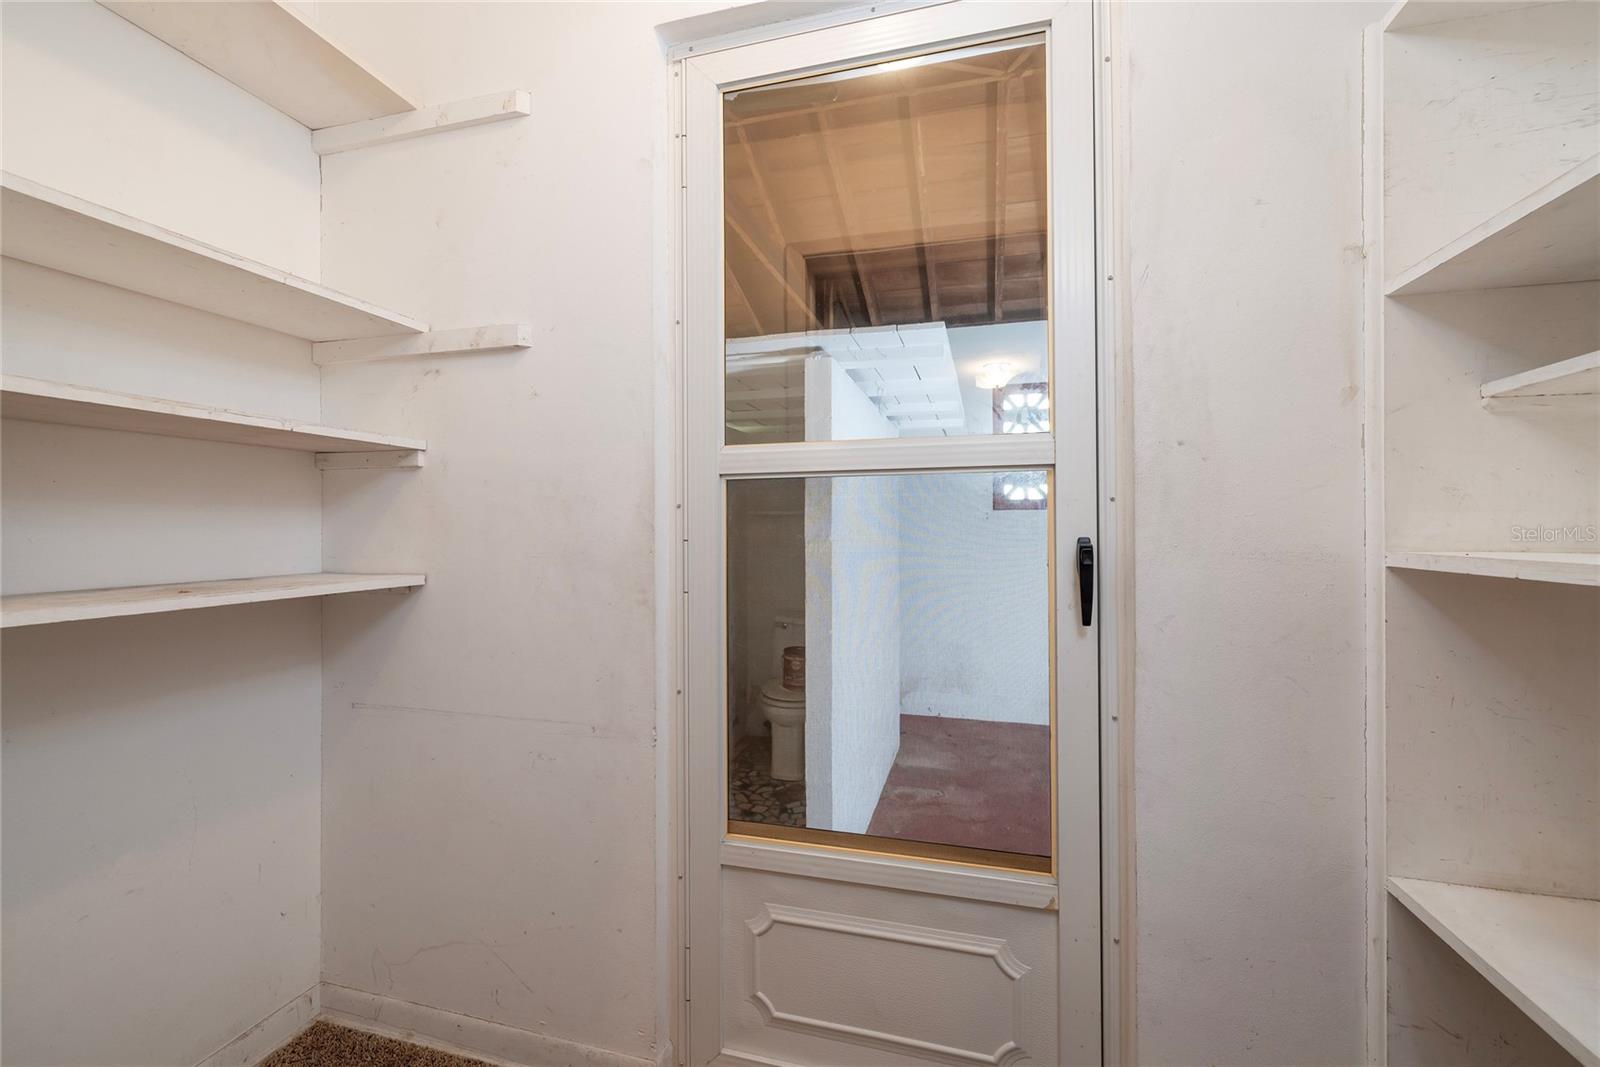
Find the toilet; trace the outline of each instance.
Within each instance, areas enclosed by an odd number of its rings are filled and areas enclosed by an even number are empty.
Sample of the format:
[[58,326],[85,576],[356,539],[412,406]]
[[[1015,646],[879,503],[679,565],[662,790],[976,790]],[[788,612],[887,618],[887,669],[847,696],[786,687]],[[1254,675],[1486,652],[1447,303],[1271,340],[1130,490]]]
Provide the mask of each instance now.
[[772,630],[771,661],[773,676],[759,687],[758,706],[771,731],[771,778],[782,781],[799,781],[804,779],[804,737],[805,697],[803,664],[804,642],[804,620],[795,616],[781,615],[774,618]]

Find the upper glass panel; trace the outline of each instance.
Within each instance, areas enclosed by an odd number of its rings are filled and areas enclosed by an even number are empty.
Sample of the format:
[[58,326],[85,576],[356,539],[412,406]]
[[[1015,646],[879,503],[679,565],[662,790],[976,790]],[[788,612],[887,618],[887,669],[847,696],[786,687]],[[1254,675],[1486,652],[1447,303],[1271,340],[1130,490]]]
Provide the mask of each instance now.
[[1038,36],[947,51],[724,95],[726,443],[731,444],[1042,432],[1050,429],[1045,49]]

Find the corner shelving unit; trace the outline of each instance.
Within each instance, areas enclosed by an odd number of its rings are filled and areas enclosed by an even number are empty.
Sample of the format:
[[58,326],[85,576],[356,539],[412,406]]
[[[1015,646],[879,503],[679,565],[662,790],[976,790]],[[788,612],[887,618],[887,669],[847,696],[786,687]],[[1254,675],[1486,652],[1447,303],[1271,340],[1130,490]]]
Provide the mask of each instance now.
[[[426,324],[286,272],[212,247],[155,225],[9,173],[0,174],[0,255],[316,342],[425,334]],[[422,440],[328,427],[270,416],[240,413],[175,400],[131,395],[7,374],[0,385],[0,418],[302,451],[315,454],[319,469],[419,467],[427,445]],[[423,585],[423,576],[412,574],[355,575],[314,573],[166,585],[9,595],[0,608],[0,628],[112,617],[384,589],[407,589]]]
[[[0,255],[311,341],[310,359],[322,366],[367,360],[525,349],[531,342],[531,329],[522,323],[431,331],[424,322],[12,173],[0,173]],[[519,89],[425,108],[351,54],[292,4],[269,0],[211,4],[103,0],[103,6],[312,130],[311,150],[323,155],[531,114],[530,96]],[[330,427],[161,398],[133,396],[70,384],[7,376],[0,390],[0,413],[4,418],[312,452],[319,470],[419,468],[426,446],[421,440]],[[42,593],[4,598],[4,627],[380,589],[413,588],[424,584],[421,574],[310,574],[117,589]]]
[[1503,1067],[1530,1062],[1600,1064],[1600,683],[1593,658],[1600,641],[1600,314],[1600,143],[1591,116],[1600,101],[1600,71],[1593,3],[1405,1],[1368,34],[1368,114],[1382,113],[1381,130],[1369,134],[1368,199],[1378,220],[1369,283],[1376,325],[1369,343],[1369,474],[1379,503],[1369,510],[1373,640],[1369,646],[1369,837],[1373,942],[1369,947],[1369,1061],[1397,1067]]

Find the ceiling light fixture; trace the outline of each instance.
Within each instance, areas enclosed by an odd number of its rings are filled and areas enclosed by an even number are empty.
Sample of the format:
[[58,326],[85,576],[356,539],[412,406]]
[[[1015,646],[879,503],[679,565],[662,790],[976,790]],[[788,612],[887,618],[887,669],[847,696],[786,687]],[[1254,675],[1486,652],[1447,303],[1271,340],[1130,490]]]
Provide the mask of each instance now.
[[1012,377],[1012,364],[1004,361],[984,363],[975,381],[979,388],[988,389],[997,389],[1006,385]]

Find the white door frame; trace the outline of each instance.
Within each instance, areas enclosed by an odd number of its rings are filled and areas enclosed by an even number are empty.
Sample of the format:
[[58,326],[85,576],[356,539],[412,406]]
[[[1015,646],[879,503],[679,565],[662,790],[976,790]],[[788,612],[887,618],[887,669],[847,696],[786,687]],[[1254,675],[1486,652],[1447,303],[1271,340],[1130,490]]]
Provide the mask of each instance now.
[[[680,483],[683,611],[674,613],[676,666],[681,672],[675,789],[680,897],[676,942],[683,959],[681,1000],[693,1005],[677,1026],[680,1054],[691,1064],[703,1063],[720,1050],[720,871],[725,861],[724,630],[723,475],[1049,466],[1058,472],[1054,497],[1057,835],[1055,876],[1012,875],[914,859],[858,858],[799,845],[739,846],[747,863],[798,873],[828,870],[834,878],[990,900],[1053,899],[1058,913],[1060,994],[1058,1030],[1062,1063],[1120,1063],[1122,977],[1120,855],[1123,815],[1118,786],[1119,598],[1124,586],[1119,565],[1117,410],[1120,402],[1110,287],[1099,284],[1111,214],[1105,190],[1096,200],[1096,177],[1115,177],[1097,158],[1096,145],[1110,134],[1095,101],[1112,73],[1101,68],[1106,21],[1087,0],[946,4],[739,47],[682,61],[673,68],[682,272],[676,430]],[[725,89],[972,40],[1040,31],[1049,32],[1052,379],[1058,436],[723,446],[721,94]],[[1094,626],[1082,628],[1071,560],[1080,534],[1096,537],[1098,588]],[[1099,676],[1098,697],[1087,702],[1072,680]]]

